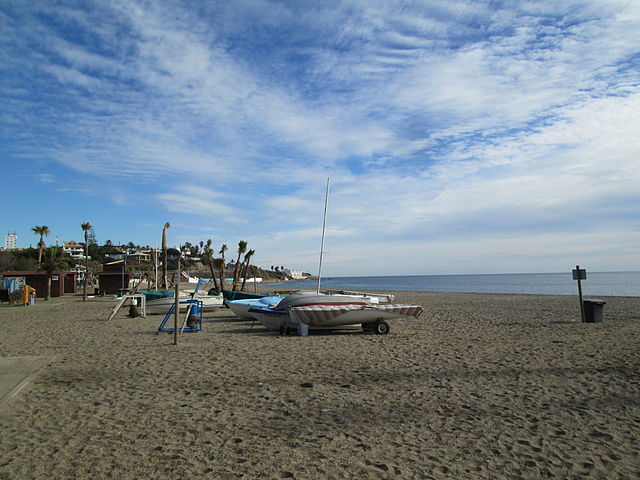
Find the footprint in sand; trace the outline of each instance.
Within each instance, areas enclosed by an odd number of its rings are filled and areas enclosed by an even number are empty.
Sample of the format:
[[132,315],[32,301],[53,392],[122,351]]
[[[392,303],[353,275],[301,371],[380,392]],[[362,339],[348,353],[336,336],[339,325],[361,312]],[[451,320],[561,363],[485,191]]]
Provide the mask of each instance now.
[[613,436],[605,432],[602,432],[595,430],[589,435],[594,438],[599,438],[603,439],[607,441],[611,441],[613,440]]

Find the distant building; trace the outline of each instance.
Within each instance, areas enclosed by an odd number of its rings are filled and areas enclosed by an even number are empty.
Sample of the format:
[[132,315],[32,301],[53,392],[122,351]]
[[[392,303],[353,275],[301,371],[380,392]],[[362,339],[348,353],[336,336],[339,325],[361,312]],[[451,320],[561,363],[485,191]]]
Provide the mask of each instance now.
[[84,245],[80,243],[73,241],[69,241],[63,244],[63,251],[68,254],[73,258],[77,260],[82,260],[85,258],[84,253]]
[[152,249],[134,248],[136,249],[129,249],[126,255],[126,259],[128,263],[150,263],[151,261]]
[[284,269],[283,272],[285,275],[293,279],[302,279],[305,277],[303,272],[300,270],[296,270]]
[[5,243],[4,248],[7,250],[17,249],[17,233],[13,232],[11,233],[7,233],[5,236]]
[[124,260],[126,256],[126,251],[118,247],[112,246],[110,250],[111,251],[109,251],[105,253],[105,257],[114,260]]

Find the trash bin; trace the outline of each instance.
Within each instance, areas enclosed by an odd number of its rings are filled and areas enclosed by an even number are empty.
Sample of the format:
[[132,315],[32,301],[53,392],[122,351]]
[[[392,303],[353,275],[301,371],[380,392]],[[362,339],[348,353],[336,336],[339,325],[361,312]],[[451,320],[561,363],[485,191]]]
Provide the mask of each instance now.
[[606,303],[605,301],[594,299],[585,299],[583,302],[585,318],[585,323],[601,323],[603,320],[603,308]]

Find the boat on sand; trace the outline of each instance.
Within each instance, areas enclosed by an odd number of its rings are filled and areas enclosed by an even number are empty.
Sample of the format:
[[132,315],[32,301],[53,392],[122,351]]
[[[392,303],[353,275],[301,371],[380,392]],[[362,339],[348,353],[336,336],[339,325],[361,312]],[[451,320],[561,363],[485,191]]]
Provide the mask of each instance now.
[[[194,291],[181,291],[179,298],[180,302],[193,299],[202,301],[204,311],[215,311],[223,305],[224,301],[223,295],[211,288],[211,280],[207,279],[199,279]],[[141,291],[146,297],[146,309],[148,313],[157,314],[165,314],[173,303],[175,303],[175,291],[171,290],[161,290],[159,291]],[[181,309],[186,307],[183,305]]]
[[380,299],[389,299],[386,295],[367,294],[357,295],[331,294],[318,294],[311,292],[302,292],[285,297],[275,306],[252,307],[247,312],[269,330],[285,333],[301,324],[307,325],[312,329],[317,328],[360,327],[364,330],[382,334],[388,333],[389,327],[388,320],[405,316],[419,317],[423,311],[422,306],[410,304],[394,304],[380,301]]
[[[179,300],[181,302],[192,299],[202,301],[204,311],[215,311],[223,305],[224,299],[221,294],[215,295],[210,295],[204,292],[196,293],[180,295]],[[175,291],[169,296],[146,301],[146,309],[147,313],[156,314],[166,314],[171,305],[175,304]],[[183,304],[179,307],[182,309],[186,308]]]
[[293,307],[289,311],[289,318],[284,328],[295,328],[299,325],[307,325],[311,328],[324,327],[335,327],[353,325],[360,325],[363,331],[381,334],[389,333],[389,325],[386,321],[402,317],[419,317],[423,312],[423,306],[411,304],[379,304],[361,305],[347,304],[345,305],[320,305]]
[[[359,297],[356,301],[360,304],[379,303],[389,303],[394,300],[394,296],[390,294],[369,293],[350,291],[351,292],[339,291],[325,291],[318,293],[315,291],[299,291],[289,295],[256,295],[252,298],[247,298],[235,300],[225,300],[225,304],[231,309],[236,316],[242,319],[258,319],[248,310],[252,308],[274,307],[281,302],[284,302],[279,306],[283,309],[296,305],[337,304],[350,303],[354,301],[353,297]],[[330,299],[326,298],[329,294],[334,296]]]

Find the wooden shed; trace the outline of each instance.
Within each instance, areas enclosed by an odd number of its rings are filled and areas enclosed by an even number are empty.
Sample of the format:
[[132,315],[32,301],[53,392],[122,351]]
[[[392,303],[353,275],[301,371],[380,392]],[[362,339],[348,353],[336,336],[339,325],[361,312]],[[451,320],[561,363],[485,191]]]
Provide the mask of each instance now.
[[[3,278],[24,278],[25,283],[35,289],[37,298],[46,298],[47,286],[47,273],[41,271],[37,272],[29,271],[9,271],[2,274]],[[51,284],[51,297],[58,297],[62,296],[66,293],[75,293],[76,276],[76,272],[53,272]]]
[[115,272],[101,272],[97,274],[99,281],[99,289],[100,293],[109,294],[117,294],[119,290],[128,288],[130,276],[129,273]]

